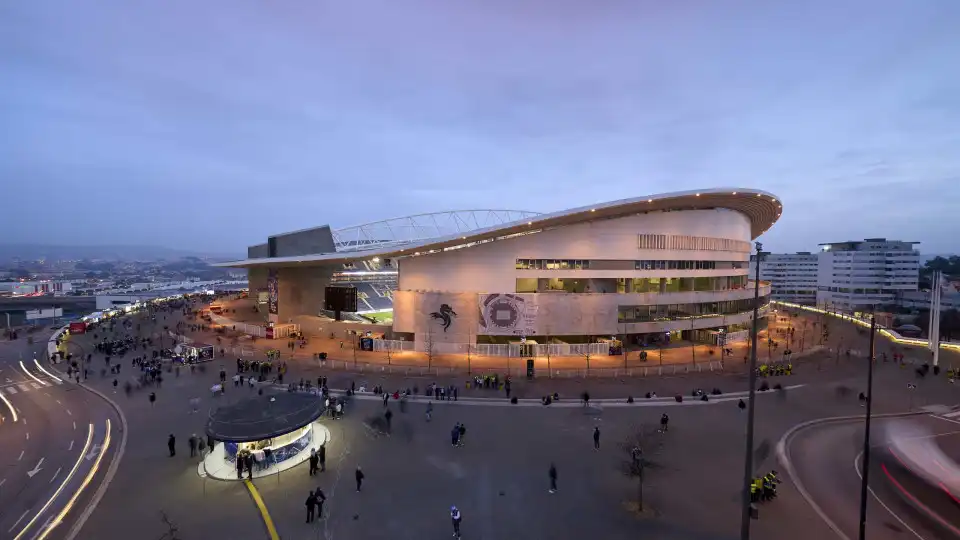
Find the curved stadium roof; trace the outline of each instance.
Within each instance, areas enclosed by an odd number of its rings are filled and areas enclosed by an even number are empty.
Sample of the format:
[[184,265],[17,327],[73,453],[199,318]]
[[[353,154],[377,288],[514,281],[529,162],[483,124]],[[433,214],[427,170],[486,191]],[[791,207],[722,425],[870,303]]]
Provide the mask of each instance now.
[[750,220],[752,237],[756,238],[768,230],[781,217],[782,205],[777,197],[765,191],[739,188],[717,188],[706,190],[677,192],[620,200],[551,213],[541,214],[530,212],[499,210],[485,210],[422,215],[386,221],[335,231],[335,240],[338,244],[347,241],[344,232],[385,223],[414,219],[419,217],[476,212],[515,212],[524,216],[518,219],[446,234],[402,241],[367,235],[370,241],[361,246],[359,238],[355,247],[348,245],[334,253],[240,260],[216,265],[228,267],[288,266],[333,264],[377,257],[399,257],[419,254],[471,243],[484,241],[601,219],[610,219],[643,212],[725,208],[742,213]]

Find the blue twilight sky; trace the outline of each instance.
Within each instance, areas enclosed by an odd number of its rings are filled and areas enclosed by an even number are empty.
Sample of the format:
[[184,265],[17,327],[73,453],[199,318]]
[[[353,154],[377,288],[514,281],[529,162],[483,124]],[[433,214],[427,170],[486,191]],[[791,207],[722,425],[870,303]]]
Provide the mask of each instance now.
[[924,253],[960,252],[960,0],[670,0],[319,0],[269,1],[235,0],[93,1],[13,0],[0,3],[0,225],[8,241],[99,244],[146,244],[234,253],[272,233],[327,223],[338,226],[434,210],[493,207],[548,211],[659,192],[725,186],[764,188],[784,199],[784,217],[762,241],[773,251],[813,250],[821,242],[884,236],[921,242]]

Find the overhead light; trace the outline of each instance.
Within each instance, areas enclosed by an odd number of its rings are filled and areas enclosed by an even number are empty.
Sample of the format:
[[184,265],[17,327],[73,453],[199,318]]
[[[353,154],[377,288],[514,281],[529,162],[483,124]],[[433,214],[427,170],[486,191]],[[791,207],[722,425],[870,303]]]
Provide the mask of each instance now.
[[649,200],[646,202],[651,203],[654,201],[652,199],[647,199]]
[[736,191],[731,194],[736,195],[737,195],[737,192]]
[[696,195],[698,198],[701,194],[700,193],[696,193]]
[[375,257],[371,260],[375,263],[381,262],[379,257]]
[[596,209],[592,209],[589,211],[594,212],[596,211]]
[[532,222],[528,222],[528,225],[532,225]]

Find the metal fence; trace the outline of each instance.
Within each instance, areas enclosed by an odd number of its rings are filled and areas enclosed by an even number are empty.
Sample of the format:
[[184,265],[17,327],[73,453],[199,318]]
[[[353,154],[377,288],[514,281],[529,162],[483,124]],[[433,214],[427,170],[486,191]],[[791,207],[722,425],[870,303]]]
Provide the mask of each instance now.
[[[528,345],[516,344],[479,344],[457,343],[436,343],[432,344],[432,354],[461,354],[465,355],[469,352],[472,356],[521,358],[526,357],[599,356],[608,356],[610,351],[610,345],[603,343],[579,344],[532,344]],[[374,339],[373,348],[374,352],[415,352],[426,353],[431,347],[429,340],[422,340],[418,342]]]

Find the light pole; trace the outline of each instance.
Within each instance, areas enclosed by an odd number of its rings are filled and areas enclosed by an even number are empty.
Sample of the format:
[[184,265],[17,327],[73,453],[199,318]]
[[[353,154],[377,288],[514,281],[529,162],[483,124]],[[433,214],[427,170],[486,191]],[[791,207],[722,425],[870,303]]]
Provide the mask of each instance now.
[[756,246],[755,275],[755,289],[751,338],[751,348],[749,370],[749,390],[746,441],[744,464],[744,475],[741,488],[742,492],[741,540],[750,540],[750,525],[752,505],[750,493],[750,486],[752,482],[755,405],[758,328],[760,267],[762,244],[757,241]]
[[865,540],[868,485],[870,454],[870,436],[872,413],[872,398],[873,372],[876,324],[875,317],[872,313],[870,334],[868,364],[868,383],[866,401],[866,411],[863,450],[862,473],[860,500],[859,529],[859,540]]

